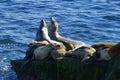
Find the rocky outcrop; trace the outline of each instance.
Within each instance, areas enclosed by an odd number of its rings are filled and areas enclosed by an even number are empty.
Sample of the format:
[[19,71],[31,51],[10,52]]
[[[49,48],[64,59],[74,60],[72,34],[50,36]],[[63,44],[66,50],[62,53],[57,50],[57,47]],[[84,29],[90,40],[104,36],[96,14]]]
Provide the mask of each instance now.
[[106,61],[94,62],[90,64],[80,63],[80,61],[78,60],[72,59],[74,58],[70,58],[54,61],[33,61],[26,65],[27,66],[22,67],[22,65],[23,65],[25,61],[23,60],[12,60],[11,63],[13,68],[17,75],[19,80],[120,80],[120,55],[119,55],[115,57],[109,61]]

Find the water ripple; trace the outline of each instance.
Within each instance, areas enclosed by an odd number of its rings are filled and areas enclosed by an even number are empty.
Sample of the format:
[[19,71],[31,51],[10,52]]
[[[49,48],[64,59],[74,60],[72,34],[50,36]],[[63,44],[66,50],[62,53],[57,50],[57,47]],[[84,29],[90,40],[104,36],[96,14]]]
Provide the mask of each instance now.
[[96,42],[103,41],[108,41],[119,42],[120,38],[118,35],[120,35],[120,1],[118,0],[86,0],[82,1],[78,0],[51,0],[0,0],[0,51],[0,76],[0,80],[16,80],[16,77],[14,73],[11,69],[10,60],[13,59],[20,59],[24,57],[25,56],[25,52],[27,48],[27,44],[34,40],[36,31],[37,31],[41,19],[45,19],[48,25],[50,23],[49,16],[54,16],[57,20],[59,24],[59,32],[62,36],[83,41],[88,44],[92,44]]

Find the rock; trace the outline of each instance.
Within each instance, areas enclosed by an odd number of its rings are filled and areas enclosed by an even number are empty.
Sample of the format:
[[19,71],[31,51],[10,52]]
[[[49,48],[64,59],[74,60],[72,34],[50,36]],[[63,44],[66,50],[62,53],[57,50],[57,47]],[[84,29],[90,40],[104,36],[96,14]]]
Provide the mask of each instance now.
[[120,55],[119,55],[115,57],[109,61],[104,61],[94,62],[90,64],[79,63],[81,62],[72,58],[68,58],[60,60],[54,61],[50,60],[52,61],[33,61],[27,65],[23,68],[21,68],[21,66],[24,62],[24,60],[12,60],[11,63],[13,68],[17,75],[19,80],[120,80],[120,61],[119,63],[120,59]]

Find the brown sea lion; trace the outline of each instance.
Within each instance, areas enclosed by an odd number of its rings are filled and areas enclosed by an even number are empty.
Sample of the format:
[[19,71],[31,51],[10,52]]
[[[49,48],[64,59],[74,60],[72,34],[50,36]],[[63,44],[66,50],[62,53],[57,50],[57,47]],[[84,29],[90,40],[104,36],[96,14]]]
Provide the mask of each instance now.
[[[92,45],[92,47],[96,49],[96,51],[92,57],[90,57],[94,60],[98,60],[99,62],[100,58],[102,59],[103,58],[108,58],[107,56],[108,56],[106,53],[106,51],[109,51],[107,50],[115,45],[117,44],[113,42],[98,42]],[[105,55],[102,54],[103,52],[104,54]],[[101,52],[102,52],[102,53],[101,54]],[[107,57],[105,57],[105,56],[106,56]]]
[[95,49],[89,46],[83,46],[79,48],[77,48],[77,49],[73,51],[73,55],[77,56],[79,58],[83,60],[81,60],[82,62],[90,58],[96,51]]
[[96,49],[97,50],[98,50],[102,47],[111,47],[117,44],[113,42],[98,42],[92,45],[92,47]]
[[27,51],[26,50],[26,55],[24,59],[25,61],[22,66],[22,68],[33,60],[48,60],[50,57],[50,52],[55,48],[57,44],[53,43],[54,44],[51,43],[43,46],[34,45],[29,47]]
[[49,33],[49,36],[54,40],[62,42],[67,48],[67,50],[75,49],[84,45],[86,44],[80,41],[69,39],[61,36],[58,32],[58,24],[56,20],[55,21],[54,17],[52,17],[50,18],[51,24],[48,28],[49,30],[48,29]]
[[100,57],[99,61],[100,60],[109,60],[113,58],[115,56],[119,55],[120,53],[120,43],[117,44],[109,48],[102,49],[99,51]]
[[59,59],[63,59],[63,58],[67,51],[66,50],[63,46],[62,48],[62,45],[57,45],[53,50],[51,53],[51,55],[54,60]]
[[56,44],[53,44],[51,43],[45,46],[42,46],[35,49],[33,53],[35,55],[33,57],[35,58],[33,59],[40,60],[44,59],[49,56],[50,52],[55,48]]

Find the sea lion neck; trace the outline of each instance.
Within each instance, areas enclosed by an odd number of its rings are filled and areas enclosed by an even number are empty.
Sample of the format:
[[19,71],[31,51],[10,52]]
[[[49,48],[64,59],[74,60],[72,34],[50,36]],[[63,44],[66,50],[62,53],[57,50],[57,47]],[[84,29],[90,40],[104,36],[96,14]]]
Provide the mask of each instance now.
[[57,33],[58,33],[58,25],[54,25],[54,31],[52,32]]
[[59,33],[58,32],[54,32],[54,34],[56,38],[60,37]]

